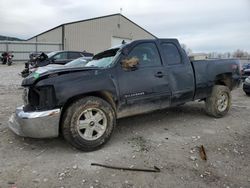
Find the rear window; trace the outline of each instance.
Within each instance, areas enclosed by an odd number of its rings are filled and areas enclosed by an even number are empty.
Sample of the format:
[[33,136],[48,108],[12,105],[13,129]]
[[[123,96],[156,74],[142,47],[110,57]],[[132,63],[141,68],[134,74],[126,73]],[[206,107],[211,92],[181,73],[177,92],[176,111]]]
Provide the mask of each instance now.
[[168,65],[176,65],[181,63],[181,59],[180,54],[177,48],[174,44],[170,43],[164,43],[161,45],[163,50],[165,61],[166,61]]
[[83,56],[79,53],[77,52],[68,52],[68,58],[71,59],[75,59]]

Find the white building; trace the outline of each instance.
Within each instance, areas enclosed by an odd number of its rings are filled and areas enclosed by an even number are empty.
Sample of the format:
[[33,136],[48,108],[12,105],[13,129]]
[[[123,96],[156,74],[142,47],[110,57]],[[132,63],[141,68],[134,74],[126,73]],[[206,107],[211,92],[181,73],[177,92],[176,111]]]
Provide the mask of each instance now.
[[27,42],[38,42],[61,43],[62,49],[65,50],[72,50],[81,51],[85,50],[89,52],[96,53],[102,51],[120,43],[124,40],[125,41],[130,41],[140,39],[151,39],[156,38],[155,36],[124,16],[120,14],[115,14],[111,15],[84,20],[68,23],[63,24],[30,38]]

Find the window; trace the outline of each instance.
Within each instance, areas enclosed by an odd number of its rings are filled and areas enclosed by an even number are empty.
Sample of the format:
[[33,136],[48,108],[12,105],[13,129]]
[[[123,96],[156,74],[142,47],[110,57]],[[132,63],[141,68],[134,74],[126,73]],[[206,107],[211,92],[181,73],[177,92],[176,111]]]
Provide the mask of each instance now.
[[160,58],[156,45],[153,43],[141,43],[134,47],[130,53],[129,52],[128,58],[138,58],[140,66],[150,66],[161,65],[161,61]]
[[68,58],[71,59],[75,59],[83,56],[79,53],[77,52],[68,52]]
[[179,52],[177,48],[174,44],[170,43],[163,43],[162,46],[163,51],[165,59],[167,63],[167,64],[172,65],[180,64],[181,62],[181,58]]
[[59,53],[52,58],[57,59],[59,60],[62,59],[67,59],[67,52],[62,52],[60,53]]

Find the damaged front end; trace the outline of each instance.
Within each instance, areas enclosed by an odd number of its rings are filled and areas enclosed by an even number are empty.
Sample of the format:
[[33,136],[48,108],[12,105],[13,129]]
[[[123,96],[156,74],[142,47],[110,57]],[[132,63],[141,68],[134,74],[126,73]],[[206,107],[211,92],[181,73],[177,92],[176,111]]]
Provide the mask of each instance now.
[[56,99],[55,94],[54,87],[49,85],[47,86],[43,86],[37,87],[36,85],[32,84],[28,86],[24,84],[29,79],[34,79],[32,78],[27,78],[22,85],[25,86],[23,94],[23,101],[24,105],[20,107],[16,108],[15,113],[10,117],[9,122],[9,128],[18,135],[26,137],[36,138],[40,138],[57,137],[59,133],[59,124],[61,109],[56,107]]
[[55,91],[53,86],[41,86],[39,87],[26,87],[24,90],[23,96],[24,106],[23,110],[26,112],[33,111],[37,111],[50,110],[55,108],[56,106],[56,102]]

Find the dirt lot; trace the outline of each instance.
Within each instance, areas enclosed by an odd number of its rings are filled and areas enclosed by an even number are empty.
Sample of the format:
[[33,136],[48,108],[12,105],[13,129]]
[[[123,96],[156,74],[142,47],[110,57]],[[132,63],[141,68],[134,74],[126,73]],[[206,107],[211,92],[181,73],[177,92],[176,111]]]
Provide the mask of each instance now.
[[[133,187],[144,187],[148,188],[161,187],[245,187],[250,187],[250,98],[246,96],[240,88],[232,92],[233,104],[230,112],[226,117],[219,119],[208,117],[204,111],[204,104],[196,102],[187,104],[183,106],[119,120],[114,134],[109,142],[100,150],[93,152],[86,153],[76,150],[67,144],[62,138],[50,139],[33,139],[18,137],[7,128],[8,118],[18,105],[22,104],[21,95],[23,90],[20,86],[21,78],[18,73],[24,66],[16,65],[9,67],[0,65],[0,99],[1,103],[0,120],[0,187],[16,187],[21,188],[32,187],[94,187],[122,187],[126,188]],[[156,166],[161,169],[161,173],[135,172],[108,169],[89,165],[93,162],[131,167],[148,168]],[[202,144],[205,148],[208,156],[208,161],[201,160],[197,147]]]

